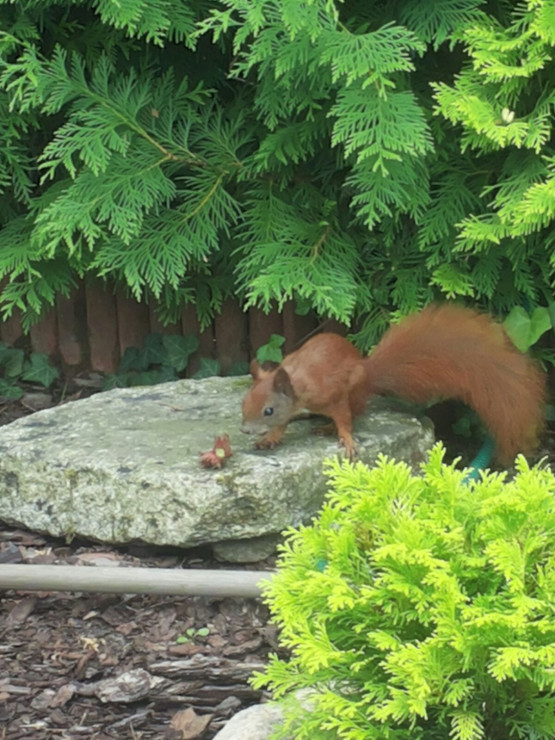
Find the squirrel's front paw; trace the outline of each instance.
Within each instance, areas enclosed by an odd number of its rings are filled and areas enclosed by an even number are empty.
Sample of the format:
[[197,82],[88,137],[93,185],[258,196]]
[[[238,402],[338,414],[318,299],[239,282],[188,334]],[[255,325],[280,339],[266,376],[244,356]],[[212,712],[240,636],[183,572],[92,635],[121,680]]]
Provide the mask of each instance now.
[[279,445],[281,442],[270,439],[263,439],[258,441],[254,445],[255,449],[272,449]]

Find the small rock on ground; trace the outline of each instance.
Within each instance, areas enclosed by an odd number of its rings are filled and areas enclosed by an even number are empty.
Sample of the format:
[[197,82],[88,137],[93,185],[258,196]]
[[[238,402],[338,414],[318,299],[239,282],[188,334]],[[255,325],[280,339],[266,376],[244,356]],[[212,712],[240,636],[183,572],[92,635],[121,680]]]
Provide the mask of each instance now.
[[259,704],[247,708],[239,712],[226,724],[224,728],[217,733],[213,740],[268,740],[277,725],[283,718],[282,710],[278,705],[272,704]]

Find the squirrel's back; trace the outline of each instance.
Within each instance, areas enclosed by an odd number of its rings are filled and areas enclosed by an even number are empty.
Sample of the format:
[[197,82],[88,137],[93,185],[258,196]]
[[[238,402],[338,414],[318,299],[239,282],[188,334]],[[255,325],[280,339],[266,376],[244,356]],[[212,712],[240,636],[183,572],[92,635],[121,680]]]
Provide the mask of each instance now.
[[365,362],[369,394],[393,394],[411,401],[422,402],[443,398],[457,398],[474,408],[491,432],[497,444],[498,457],[505,462],[511,462],[519,451],[525,452],[535,446],[542,425],[545,396],[545,376],[531,359],[516,349],[500,325],[489,316],[471,309],[445,303],[431,306],[391,327]]
[[[365,382],[362,356],[356,347],[340,335],[333,333],[320,333],[310,339],[294,352],[286,356],[282,365],[289,375],[297,395],[306,407],[315,412],[334,404],[346,394],[350,395],[357,392],[363,397],[365,393]],[[364,399],[362,399],[359,414],[364,406]]]

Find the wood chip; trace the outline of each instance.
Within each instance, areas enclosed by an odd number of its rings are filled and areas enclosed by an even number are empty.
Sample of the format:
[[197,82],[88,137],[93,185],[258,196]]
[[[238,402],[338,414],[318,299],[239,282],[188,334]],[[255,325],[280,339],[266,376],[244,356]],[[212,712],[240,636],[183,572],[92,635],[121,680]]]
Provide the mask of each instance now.
[[181,740],[194,740],[200,737],[209,724],[212,718],[212,714],[204,715],[199,715],[190,707],[185,710],[180,711],[173,715],[170,725],[170,728],[178,734],[173,736]]
[[26,620],[33,611],[35,607],[37,600],[36,596],[33,595],[22,599],[12,608],[6,619],[5,625],[7,629],[20,625],[26,621]]
[[51,703],[52,707],[61,707],[65,706],[70,699],[74,696],[75,692],[75,687],[71,684],[66,684],[58,689]]

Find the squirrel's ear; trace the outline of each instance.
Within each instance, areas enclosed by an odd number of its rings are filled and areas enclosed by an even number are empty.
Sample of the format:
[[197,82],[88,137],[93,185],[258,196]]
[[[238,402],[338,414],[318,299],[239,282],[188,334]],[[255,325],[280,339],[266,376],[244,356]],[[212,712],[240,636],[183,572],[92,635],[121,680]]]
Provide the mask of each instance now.
[[291,397],[294,397],[294,392],[289,375],[283,367],[279,367],[275,374],[273,384],[273,390],[278,393]]
[[270,374],[274,370],[279,367],[279,363],[275,362],[267,361],[260,365],[259,361],[255,359],[251,361],[249,368],[250,373],[254,381],[257,381]]

